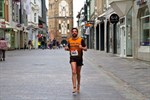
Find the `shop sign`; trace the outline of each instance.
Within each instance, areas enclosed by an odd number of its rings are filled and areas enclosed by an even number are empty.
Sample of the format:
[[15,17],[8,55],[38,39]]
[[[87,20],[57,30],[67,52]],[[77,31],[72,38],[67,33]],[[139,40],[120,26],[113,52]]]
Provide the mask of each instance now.
[[91,27],[94,23],[94,21],[87,21],[89,22],[85,23],[86,28],[87,27]]
[[5,24],[5,21],[4,21],[2,22],[1,23],[1,24]]
[[20,27],[21,27],[21,24],[18,24],[15,26]]
[[1,28],[6,28],[6,25],[2,25],[1,23]]
[[110,22],[113,24],[115,24],[119,22],[119,16],[116,14],[112,14],[110,17]]
[[43,28],[43,24],[39,24],[38,26],[39,28]]
[[2,22],[1,23],[1,28],[6,28],[5,21],[4,21]]
[[37,37],[40,38],[42,37],[42,34],[38,34]]
[[86,23],[85,26],[88,27],[92,26],[92,24],[90,23]]

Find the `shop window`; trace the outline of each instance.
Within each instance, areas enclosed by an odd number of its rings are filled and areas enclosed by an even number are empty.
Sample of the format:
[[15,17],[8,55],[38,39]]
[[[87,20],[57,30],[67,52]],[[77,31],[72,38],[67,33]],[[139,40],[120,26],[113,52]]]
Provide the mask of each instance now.
[[4,6],[4,1],[2,0],[0,0],[0,18],[3,18],[4,16],[4,12],[3,9],[4,11],[4,7],[3,4]]
[[36,22],[36,13],[34,13],[34,22]]
[[150,46],[150,14],[148,8],[147,8],[145,9],[144,10],[141,14],[141,20],[140,18],[141,24],[141,33],[140,31],[141,35],[140,33],[141,37],[141,44],[140,42],[141,46]]

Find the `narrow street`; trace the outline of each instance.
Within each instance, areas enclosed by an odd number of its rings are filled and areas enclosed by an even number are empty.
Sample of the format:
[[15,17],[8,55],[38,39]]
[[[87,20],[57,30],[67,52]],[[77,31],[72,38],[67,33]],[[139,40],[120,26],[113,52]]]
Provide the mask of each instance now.
[[122,59],[116,56],[101,52],[102,51],[89,50],[86,52],[84,52],[84,66],[82,67],[81,78],[81,92],[73,94],[72,92],[71,71],[69,60],[69,53],[61,49],[50,50],[48,49],[43,50],[39,49],[35,50],[22,50],[6,51],[6,61],[0,61],[0,100],[150,100],[150,89],[148,88],[150,85],[150,64],[148,63],[131,60],[126,59]]

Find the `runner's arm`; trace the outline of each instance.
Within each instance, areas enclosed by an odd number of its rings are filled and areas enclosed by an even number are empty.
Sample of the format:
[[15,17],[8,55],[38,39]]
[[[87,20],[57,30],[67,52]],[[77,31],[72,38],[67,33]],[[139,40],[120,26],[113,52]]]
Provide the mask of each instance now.
[[84,40],[82,38],[81,45],[78,46],[82,49],[82,50],[87,51],[87,47]]

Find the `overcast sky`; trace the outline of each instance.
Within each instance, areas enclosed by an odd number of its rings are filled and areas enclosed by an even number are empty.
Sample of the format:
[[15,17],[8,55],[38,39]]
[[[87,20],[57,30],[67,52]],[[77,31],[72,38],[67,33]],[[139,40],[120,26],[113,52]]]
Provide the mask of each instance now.
[[84,1],[86,0],[73,0],[73,5],[74,9],[73,7],[74,17],[74,27],[78,26],[77,25],[77,21],[76,23],[77,19],[76,17],[78,13],[80,11],[84,4]]
[[[85,0],[73,0],[73,9],[74,15],[73,13],[74,21],[74,27],[78,26],[77,25],[77,21],[76,23],[77,19],[76,17],[81,8],[83,7],[84,3]],[[46,0],[46,5],[48,10],[48,0]]]

